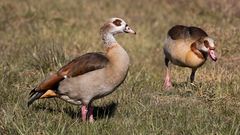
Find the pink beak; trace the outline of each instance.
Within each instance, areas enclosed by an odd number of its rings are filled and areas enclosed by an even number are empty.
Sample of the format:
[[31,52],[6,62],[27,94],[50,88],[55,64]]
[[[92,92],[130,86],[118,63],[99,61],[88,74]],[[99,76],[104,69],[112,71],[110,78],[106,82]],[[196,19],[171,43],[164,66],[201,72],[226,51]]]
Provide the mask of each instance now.
[[217,61],[217,57],[214,50],[210,49],[209,51],[209,55],[210,57],[213,61]]

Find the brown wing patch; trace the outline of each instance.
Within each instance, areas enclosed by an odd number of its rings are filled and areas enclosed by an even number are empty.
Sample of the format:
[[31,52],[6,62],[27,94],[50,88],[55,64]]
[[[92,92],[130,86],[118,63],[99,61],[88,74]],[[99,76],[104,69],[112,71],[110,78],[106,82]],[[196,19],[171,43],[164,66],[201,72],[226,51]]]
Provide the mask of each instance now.
[[53,74],[48,77],[38,85],[39,86],[35,88],[35,91],[38,91],[51,89],[55,89],[60,81],[64,79],[64,77],[60,75],[59,75],[56,73]]
[[114,24],[117,26],[121,26],[121,23],[122,21],[118,19],[117,19],[113,21],[113,25]]
[[108,61],[108,59],[101,53],[88,53],[86,54],[81,56],[75,59],[60,69],[58,72],[61,76],[74,77],[78,75],[81,75],[88,72],[99,69],[103,68],[107,65]]
[[168,34],[173,40],[182,39],[186,37],[188,29],[188,27],[181,25],[175,25],[177,26],[173,26],[168,32]]
[[86,54],[81,56],[73,60],[69,63],[61,68],[58,72],[53,74],[48,77],[43,81],[34,89],[32,90],[30,94],[33,94],[37,92],[46,92],[50,89],[53,90],[57,90],[57,88],[59,84],[64,78],[65,76],[69,77],[73,77],[95,70],[103,68],[107,65],[108,61],[108,59],[101,53],[88,53]]
[[189,33],[190,37],[197,40],[201,38],[207,37],[208,35],[205,31],[200,28],[192,26],[190,27],[189,28]]
[[168,34],[173,40],[182,39],[191,38],[195,40],[197,40],[203,37],[207,37],[208,36],[207,33],[200,28],[192,26],[189,27],[181,25],[177,25],[173,26],[168,32]]
[[[36,100],[40,98],[52,97],[56,97],[58,95],[52,90],[55,90],[56,92],[59,82],[65,78],[61,76],[55,73],[55,74],[50,75],[50,76],[43,81],[35,88],[31,91],[29,95],[30,95],[28,102],[28,106],[29,106]],[[52,89],[50,92],[49,89]]]

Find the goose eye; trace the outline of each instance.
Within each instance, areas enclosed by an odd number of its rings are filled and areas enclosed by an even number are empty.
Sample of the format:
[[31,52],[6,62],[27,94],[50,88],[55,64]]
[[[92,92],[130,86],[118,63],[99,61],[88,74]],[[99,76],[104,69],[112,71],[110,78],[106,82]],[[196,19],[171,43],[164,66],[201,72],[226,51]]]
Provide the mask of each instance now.
[[127,30],[131,30],[130,29],[127,23],[125,26],[126,31]]

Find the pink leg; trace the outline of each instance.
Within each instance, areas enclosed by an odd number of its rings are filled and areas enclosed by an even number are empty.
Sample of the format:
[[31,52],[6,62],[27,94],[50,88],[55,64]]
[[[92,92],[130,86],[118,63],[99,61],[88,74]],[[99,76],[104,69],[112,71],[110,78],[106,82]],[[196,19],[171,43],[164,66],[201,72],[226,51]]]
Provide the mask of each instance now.
[[89,110],[90,112],[89,122],[92,122],[90,123],[94,122],[93,112],[94,108],[95,107],[90,106]]
[[164,87],[166,89],[168,89],[172,87],[172,85],[170,77],[169,69],[167,67],[167,73],[165,78]]
[[86,120],[88,110],[87,109],[86,105],[82,105],[81,109],[82,117],[82,121],[85,122]]

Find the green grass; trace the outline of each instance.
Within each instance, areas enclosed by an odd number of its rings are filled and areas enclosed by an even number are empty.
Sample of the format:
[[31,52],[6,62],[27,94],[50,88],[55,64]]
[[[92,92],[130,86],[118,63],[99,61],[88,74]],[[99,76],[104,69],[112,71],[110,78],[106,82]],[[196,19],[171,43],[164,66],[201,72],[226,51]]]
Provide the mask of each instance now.
[[[82,0],[61,0],[55,1],[43,0],[39,1],[21,0],[1,0],[0,5],[0,115],[0,134],[31,134],[35,135],[44,134],[118,134],[177,134],[185,134],[240,135],[240,54],[240,32],[240,2],[236,0],[229,1],[225,0],[221,1],[214,0],[210,1],[164,0],[140,0],[136,1],[130,0],[108,0],[102,1],[94,0],[90,1]],[[118,41],[127,51],[131,58],[131,65],[129,73],[124,83],[112,94],[100,100],[94,101],[96,122],[92,124],[82,122],[79,115],[80,107],[72,105],[58,99],[45,99],[37,101],[28,109],[26,104],[30,90],[50,73],[55,71],[75,57],[88,52],[102,50],[102,43],[99,33],[99,29],[106,19],[114,16],[123,18],[137,32],[137,36],[127,35],[120,35],[116,37]],[[190,69],[171,66],[174,88],[169,91],[163,90],[164,69],[162,47],[168,29],[175,24],[194,25],[205,29],[217,42],[217,52],[220,59],[215,63],[208,61],[196,72],[196,87],[190,85],[187,81],[190,74]]]

